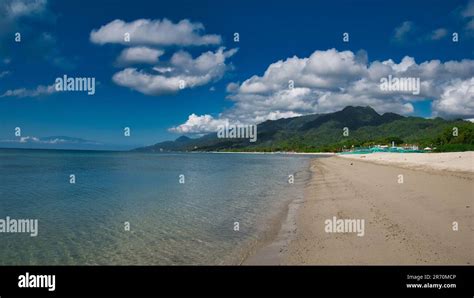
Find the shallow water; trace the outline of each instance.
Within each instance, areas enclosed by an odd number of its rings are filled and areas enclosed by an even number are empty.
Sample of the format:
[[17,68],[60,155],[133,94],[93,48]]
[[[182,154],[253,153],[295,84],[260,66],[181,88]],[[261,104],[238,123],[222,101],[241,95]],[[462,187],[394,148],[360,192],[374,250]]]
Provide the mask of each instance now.
[[[0,265],[12,264],[16,265],[39,264],[47,265],[68,264],[84,265],[93,264],[109,265],[120,264],[150,265],[157,264],[220,264],[239,263],[248,251],[274,227],[275,219],[290,201],[303,197],[303,185],[308,178],[309,156],[266,154],[209,154],[201,153],[151,154],[124,152],[17,150],[0,150],[0,220],[8,217],[15,219],[39,219],[39,235],[34,237],[21,233],[0,233]],[[295,173],[295,184],[289,184],[287,177]],[[76,175],[76,184],[69,184],[70,174]],[[179,184],[179,175],[184,175],[185,183]],[[124,222],[130,222],[130,231],[125,230]],[[234,222],[239,222],[239,231],[234,231]]]

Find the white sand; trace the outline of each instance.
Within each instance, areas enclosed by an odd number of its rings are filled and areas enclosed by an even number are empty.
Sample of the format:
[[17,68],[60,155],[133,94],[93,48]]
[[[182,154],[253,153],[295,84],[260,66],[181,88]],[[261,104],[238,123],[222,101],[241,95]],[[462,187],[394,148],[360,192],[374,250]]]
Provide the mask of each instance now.
[[470,151],[468,152],[433,153],[383,153],[361,154],[357,154],[337,155],[341,157],[359,160],[364,160],[382,164],[396,165],[407,168],[426,170],[432,169],[437,170],[459,171],[464,172],[474,172],[474,151]]
[[[463,265],[474,264],[474,244],[473,207],[474,191],[473,152],[463,153],[419,154],[390,154],[354,155],[341,157],[315,158],[311,163],[312,178],[306,187],[304,200],[293,205],[299,208],[290,208],[291,212],[278,237],[272,244],[263,248],[243,264],[259,265],[282,264],[300,265],[304,264],[315,265],[379,264],[388,265],[414,264],[435,265]],[[342,219],[365,219],[365,233],[362,238],[353,233],[325,233],[325,220],[335,217]],[[401,185],[398,180],[401,173],[405,179]],[[453,227],[454,221],[460,226],[456,232]]]

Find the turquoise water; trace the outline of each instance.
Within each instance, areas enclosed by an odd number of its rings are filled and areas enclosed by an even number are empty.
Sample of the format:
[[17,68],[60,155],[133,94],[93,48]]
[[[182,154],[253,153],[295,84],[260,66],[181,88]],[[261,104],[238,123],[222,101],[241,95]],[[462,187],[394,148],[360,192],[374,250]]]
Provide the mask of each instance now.
[[401,147],[389,148],[381,148],[374,147],[370,148],[357,148],[353,151],[342,152],[338,154],[367,154],[379,152],[398,153],[424,153],[427,151],[421,150],[409,149],[399,148]]
[[[275,222],[290,201],[303,197],[303,187],[309,177],[309,156],[247,154],[207,154],[203,153],[175,154],[151,154],[122,152],[57,151],[35,150],[0,150],[0,217],[39,219],[39,234],[35,238],[26,234],[0,233],[0,265],[41,265],[73,264],[80,265],[99,264],[104,265],[127,264],[143,265],[166,264],[236,264],[260,242],[274,232]],[[294,185],[288,183],[288,175],[295,173]],[[70,174],[76,175],[76,184],[69,184]],[[240,230],[234,232],[234,222],[239,222]],[[178,183],[181,173],[185,178],[185,184]],[[130,222],[130,231],[125,230],[125,222]]]

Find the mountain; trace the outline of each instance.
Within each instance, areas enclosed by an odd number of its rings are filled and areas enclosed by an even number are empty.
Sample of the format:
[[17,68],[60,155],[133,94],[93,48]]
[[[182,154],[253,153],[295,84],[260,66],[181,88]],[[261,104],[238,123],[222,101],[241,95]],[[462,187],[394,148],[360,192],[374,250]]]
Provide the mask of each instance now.
[[[436,146],[440,148],[459,150],[474,150],[474,123],[461,120],[427,119],[419,117],[407,117],[393,113],[378,114],[372,107],[358,107],[348,106],[342,110],[332,113],[308,115],[298,117],[266,121],[257,125],[257,140],[254,144],[247,139],[219,139],[216,133],[209,134],[199,138],[193,139],[183,136],[173,141],[162,142],[151,146],[134,149],[143,152],[182,151],[291,151],[301,152],[340,151],[345,147],[349,148],[353,146],[367,146],[375,144],[388,144],[392,142],[399,144],[408,143],[423,146]],[[457,128],[458,136],[453,136],[453,128]],[[348,136],[343,135],[344,128],[348,128]]]
[[79,138],[63,136],[51,136],[47,137],[44,137],[38,138],[39,143],[40,142],[53,144],[56,143],[60,143],[79,144],[99,144],[99,143],[92,141]]
[[167,141],[156,144],[151,146],[139,148],[134,150],[135,151],[149,151],[153,152],[170,151],[189,151],[193,146],[189,148],[186,147],[186,144],[194,142],[192,141],[194,140],[190,138],[185,136],[181,136],[174,141]]
[[24,136],[14,139],[0,140],[0,148],[9,148],[32,149],[66,149],[89,150],[96,150],[107,149],[104,145],[98,142],[88,140],[80,138],[64,136],[54,136],[42,137],[28,136]]
[[314,120],[307,123],[302,127],[303,130],[307,130],[318,127],[324,123],[332,121],[339,124],[340,127],[347,127],[354,130],[364,126],[374,126],[389,122],[403,118],[403,116],[391,113],[388,113],[381,116],[376,111],[369,107],[356,107],[348,106],[342,110],[334,113],[321,115]]
[[178,138],[175,141],[175,142],[180,143],[185,143],[191,140],[192,140],[192,139],[186,136],[182,136]]

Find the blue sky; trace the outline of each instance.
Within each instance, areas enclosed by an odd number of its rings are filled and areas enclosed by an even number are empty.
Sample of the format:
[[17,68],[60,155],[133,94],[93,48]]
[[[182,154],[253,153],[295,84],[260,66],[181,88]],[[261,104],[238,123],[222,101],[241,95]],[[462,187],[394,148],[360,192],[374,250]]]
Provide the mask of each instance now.
[[[474,118],[474,106],[472,94],[474,41],[474,1],[397,1],[389,4],[384,1],[156,1],[143,0],[125,1],[111,0],[87,1],[5,0],[0,3],[0,141],[2,146],[19,146],[23,143],[41,143],[42,138],[52,136],[67,136],[98,142],[105,148],[126,149],[176,138],[182,134],[194,136],[215,130],[216,126],[223,123],[257,123],[265,120],[321,112],[333,112],[347,105],[370,105],[380,112],[393,112],[421,117]],[[405,93],[379,94],[377,81],[387,74],[420,78],[422,84],[419,96]],[[91,96],[84,92],[58,92],[53,89],[55,79],[63,76],[96,78],[96,93]],[[123,33],[135,27],[128,44],[120,40]],[[182,77],[189,84],[182,90],[174,85]],[[123,127],[131,127],[131,137],[124,137]],[[14,127],[20,127],[23,139],[14,135]],[[289,91],[284,88],[293,79],[295,88]],[[15,32],[21,32],[21,42],[15,42]],[[349,42],[343,42],[343,32],[349,32]],[[458,32],[459,42],[453,42],[451,35]],[[234,42],[235,32],[239,33],[239,42]]]

